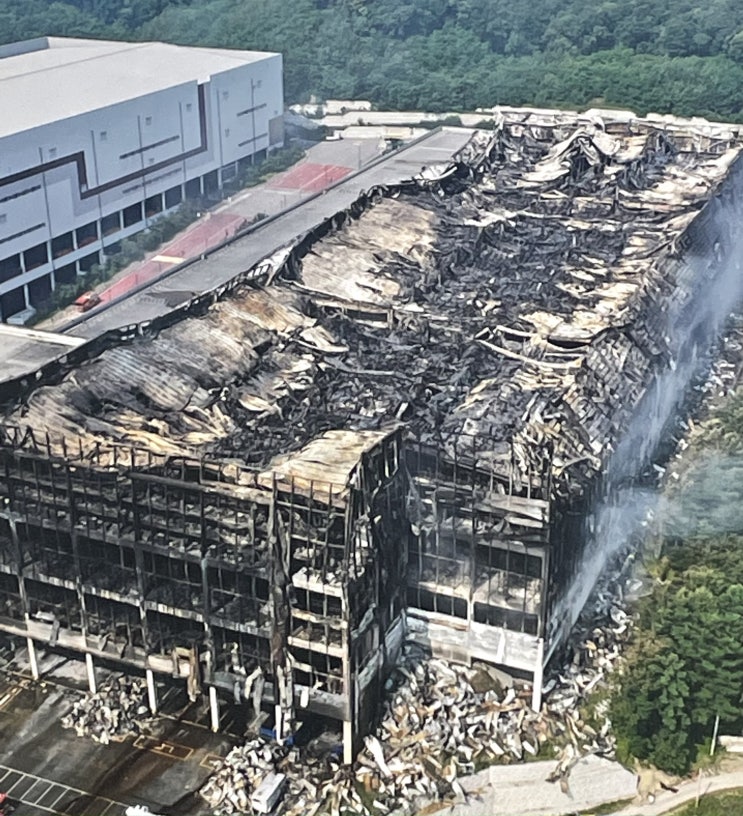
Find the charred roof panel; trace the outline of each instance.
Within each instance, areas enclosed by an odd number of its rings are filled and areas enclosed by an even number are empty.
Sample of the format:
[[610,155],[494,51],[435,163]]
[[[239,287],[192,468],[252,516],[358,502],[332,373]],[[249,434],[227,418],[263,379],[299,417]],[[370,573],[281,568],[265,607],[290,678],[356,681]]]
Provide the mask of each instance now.
[[478,438],[478,455],[490,464],[510,458],[511,445],[525,472],[537,442],[554,447],[556,477],[577,466],[588,478],[614,446],[661,358],[668,353],[663,331],[671,313],[686,306],[681,253],[687,228],[723,179],[740,150],[736,135],[724,128],[662,127],[640,120],[613,126],[511,115],[490,134],[478,133],[450,166],[429,169],[416,181],[378,192],[360,214],[340,214],[329,233],[302,241],[302,249],[263,289],[245,284],[199,317],[189,317],[155,335],[107,350],[67,374],[61,383],[39,387],[9,420],[59,435],[81,435],[83,446],[107,441],[152,448],[161,453],[234,459],[261,469],[331,430],[364,431],[402,419],[421,440],[447,449],[463,436]]

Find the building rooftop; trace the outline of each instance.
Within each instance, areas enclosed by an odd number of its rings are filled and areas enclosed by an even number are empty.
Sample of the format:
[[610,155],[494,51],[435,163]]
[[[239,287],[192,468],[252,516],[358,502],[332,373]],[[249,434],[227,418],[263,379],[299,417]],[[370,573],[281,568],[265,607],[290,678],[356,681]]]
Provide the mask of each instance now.
[[207,81],[211,76],[235,67],[264,59],[272,54],[248,51],[180,46],[157,42],[136,43],[68,38],[47,37],[0,47],[0,89],[5,113],[0,124],[0,138],[158,91],[182,83]]
[[84,342],[79,338],[51,332],[41,331],[0,323],[0,379],[12,379],[26,375],[33,377],[35,371],[52,361],[63,357],[72,350],[81,346]]
[[[533,116],[504,118],[491,133],[477,133],[452,164],[427,169],[415,180],[368,195],[302,240],[289,262],[283,251],[268,277],[242,283],[209,306],[150,336],[111,348],[69,372],[60,383],[39,387],[11,418],[11,423],[81,440],[83,449],[114,442],[169,455],[237,461],[260,471],[273,472],[292,452],[309,463],[313,444],[331,431],[367,433],[403,421],[418,439],[453,455],[467,438],[478,463],[518,479],[541,469],[535,457],[552,448],[557,489],[569,491],[596,475],[621,439],[661,360],[674,356],[667,336],[691,301],[689,267],[681,260],[687,231],[741,153],[735,132],[720,126],[711,135],[688,125],[540,120]],[[323,468],[331,466],[323,444]]]
[[351,205],[361,190],[378,185],[398,184],[431,162],[448,161],[470,138],[472,132],[464,129],[444,129],[430,132],[425,137],[348,176],[323,193],[306,200],[273,218],[265,220],[250,228],[247,234],[177,267],[175,271],[109,306],[104,311],[95,310],[80,316],[69,329],[62,328],[63,333],[18,330],[14,342],[0,342],[0,404],[5,404],[9,394],[15,393],[19,378],[36,379],[38,370],[56,371],[60,358],[68,358],[70,347],[49,340],[55,338],[68,339],[81,348],[81,359],[87,356],[85,340],[94,340],[111,332],[127,334],[131,325],[164,319],[172,310],[171,302],[182,303],[184,293],[203,294],[223,285],[272,254],[278,247],[291,244],[301,235],[315,228],[334,213]]

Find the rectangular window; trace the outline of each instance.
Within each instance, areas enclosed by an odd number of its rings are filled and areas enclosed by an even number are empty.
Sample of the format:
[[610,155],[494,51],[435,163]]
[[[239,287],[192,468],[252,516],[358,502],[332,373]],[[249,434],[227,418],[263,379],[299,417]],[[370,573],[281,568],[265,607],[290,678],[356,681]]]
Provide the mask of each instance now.
[[152,117],[150,116],[146,116],[145,119],[145,125],[147,125],[148,126],[152,124]]
[[8,258],[0,260],[0,282],[5,282],[22,273],[21,263],[19,253]]
[[219,187],[218,170],[213,170],[203,176],[203,187],[205,193],[216,191]]
[[101,232],[103,236],[107,236],[113,234],[121,229],[120,213],[118,211],[103,217],[101,221]]
[[54,270],[54,276],[56,285],[69,284],[74,282],[77,277],[77,271],[75,262]]
[[186,103],[186,111],[189,112],[192,110],[192,103],[188,102],[190,103]]
[[48,251],[46,243],[42,243],[23,252],[24,259],[24,263],[26,271],[39,267],[48,262]]
[[227,90],[223,90],[222,92],[222,96],[224,100],[227,100],[229,97],[229,91]]
[[229,137],[230,133],[230,129],[229,128],[225,128],[224,133],[225,137]]
[[191,199],[199,197],[201,194],[201,187],[200,178],[191,179],[185,183],[185,195],[187,199]]
[[100,263],[100,257],[98,252],[94,252],[80,259],[78,263],[79,268],[80,272],[87,272],[95,265]]
[[103,141],[107,141],[107,131],[103,130],[104,131],[100,131],[100,140]]
[[137,203],[128,207],[123,210],[123,222],[125,228],[129,227],[142,221],[143,219],[141,203]]
[[50,148],[49,149],[49,157],[53,159],[57,156],[57,149],[56,147],[52,147]]
[[145,200],[145,213],[148,218],[163,211],[163,206],[161,194],[157,194],[150,197]]
[[0,224],[2,224],[6,223],[7,219],[7,214],[3,213],[0,213]]
[[180,186],[176,186],[165,191],[165,208],[169,209],[178,205],[182,200],[182,191]]
[[86,225],[80,227],[75,230],[76,236],[76,244],[78,248],[85,246],[95,241],[98,237],[97,226],[97,222],[91,222]]
[[23,287],[19,287],[5,294],[0,297],[0,319],[5,319],[25,309],[26,307],[25,296]]
[[71,231],[52,239],[52,254],[53,258],[57,258],[74,251],[73,235]]
[[51,282],[51,274],[46,274],[31,281],[28,285],[28,293],[30,305],[37,308],[45,305],[50,299],[52,289]]

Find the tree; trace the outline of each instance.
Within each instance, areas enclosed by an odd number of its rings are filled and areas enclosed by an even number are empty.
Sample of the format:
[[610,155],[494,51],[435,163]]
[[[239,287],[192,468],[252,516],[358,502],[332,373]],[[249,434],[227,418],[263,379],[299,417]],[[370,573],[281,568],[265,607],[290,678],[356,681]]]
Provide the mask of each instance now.
[[695,541],[671,548],[660,566],[662,581],[641,609],[634,641],[612,702],[611,716],[623,760],[633,756],[675,773],[686,773],[697,754],[699,747],[710,737],[715,719],[719,715],[722,727],[737,732],[743,727],[743,587],[739,540],[729,538]]

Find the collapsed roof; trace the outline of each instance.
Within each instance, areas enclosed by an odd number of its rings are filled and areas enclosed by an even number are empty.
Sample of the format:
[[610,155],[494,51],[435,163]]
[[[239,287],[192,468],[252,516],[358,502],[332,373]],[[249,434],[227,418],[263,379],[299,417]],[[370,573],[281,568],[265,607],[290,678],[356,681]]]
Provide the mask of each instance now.
[[[235,461],[262,471],[320,469],[328,481],[347,478],[364,434],[402,421],[418,439],[450,451],[468,438],[479,462],[525,475],[547,448],[552,451],[556,490],[564,494],[578,493],[614,448],[666,350],[664,328],[668,314],[687,305],[669,281],[670,265],[682,253],[684,231],[720,184],[740,150],[737,133],[724,127],[658,126],[646,121],[590,123],[512,114],[487,133],[479,132],[449,166],[428,169],[410,183],[376,192],[362,212],[341,214],[329,232],[313,236],[298,262],[276,263],[268,283],[243,284],[200,316],[190,316],[154,335],[102,351],[96,358],[69,371],[61,382],[38,387],[8,418],[9,423],[79,440],[83,452],[104,443],[124,444],[168,455]],[[332,433],[343,431],[343,445],[334,444]]]

